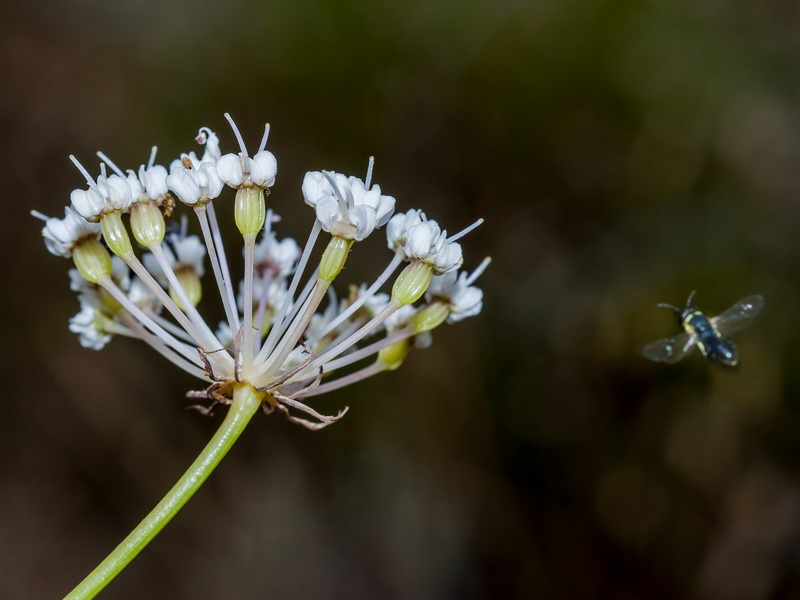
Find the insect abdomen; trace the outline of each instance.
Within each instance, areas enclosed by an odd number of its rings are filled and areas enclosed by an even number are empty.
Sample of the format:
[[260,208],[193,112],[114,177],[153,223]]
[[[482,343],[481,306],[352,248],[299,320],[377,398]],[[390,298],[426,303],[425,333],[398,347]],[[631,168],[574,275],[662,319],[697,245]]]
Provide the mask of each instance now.
[[697,336],[697,344],[703,354],[709,358],[727,366],[735,366],[738,362],[738,353],[734,344],[721,336],[704,314],[698,311],[688,316],[685,320],[687,327],[692,329]]

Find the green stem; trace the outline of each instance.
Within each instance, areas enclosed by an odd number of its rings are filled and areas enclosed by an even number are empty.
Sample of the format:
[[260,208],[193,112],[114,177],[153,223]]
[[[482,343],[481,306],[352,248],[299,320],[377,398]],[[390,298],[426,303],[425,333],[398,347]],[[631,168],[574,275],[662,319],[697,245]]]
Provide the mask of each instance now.
[[93,598],[126,567],[178,512],[199,488],[232,446],[260,406],[264,394],[257,392],[248,384],[236,384],[232,404],[221,426],[198,457],[181,478],[159,503],[112,553],[74,589],[65,598],[72,600]]

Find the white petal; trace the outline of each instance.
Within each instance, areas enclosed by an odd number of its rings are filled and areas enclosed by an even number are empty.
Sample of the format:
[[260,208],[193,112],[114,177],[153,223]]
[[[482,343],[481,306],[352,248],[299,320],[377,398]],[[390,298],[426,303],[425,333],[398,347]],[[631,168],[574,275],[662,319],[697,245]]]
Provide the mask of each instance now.
[[170,163],[169,170],[171,172],[176,169],[184,166],[183,160],[184,158],[188,159],[195,168],[200,165],[202,161],[197,157],[196,153],[192,151],[188,153],[182,153],[179,159],[175,159]]
[[[169,283],[167,278],[156,258],[152,253],[145,253],[143,256],[142,261],[145,267],[158,282],[164,287],[168,287]],[[164,251],[167,258],[167,262],[174,268],[174,257],[169,249],[168,245],[163,245]]]
[[355,240],[360,241],[364,239],[374,230],[376,222],[376,217],[375,210],[371,207],[364,205],[356,207],[349,211],[348,220],[355,226],[356,231],[353,237]]
[[47,249],[53,254],[67,258],[71,257],[73,244],[84,237],[91,236],[99,237],[100,231],[100,225],[96,223],[91,223],[77,213],[73,208],[68,206],[65,210],[65,219],[48,218],[42,231]]
[[201,197],[201,191],[197,182],[190,171],[179,165],[177,168],[173,169],[166,179],[166,187],[170,190],[178,197],[181,202],[191,206],[195,205]]
[[434,272],[440,274],[457,269],[463,264],[463,256],[460,244],[454,242],[444,243],[441,249],[436,254],[433,259]]
[[84,347],[96,350],[102,349],[110,340],[111,336],[97,328],[97,320],[98,314],[97,310],[88,304],[84,303],[81,308],[80,312],[70,319],[69,328],[72,332],[78,334],[80,344]]
[[[129,206],[132,200],[131,189],[126,179],[116,175],[112,175],[105,180],[106,210],[111,209],[125,211]],[[101,184],[101,180],[99,177],[98,182],[98,186],[102,191]]]
[[226,154],[220,158],[216,165],[217,172],[220,179],[226,184],[232,187],[236,187],[242,184],[245,178],[241,162],[239,155],[233,154]]
[[406,242],[409,228],[423,222],[421,210],[412,209],[405,213],[399,213],[391,217],[387,225],[387,239],[389,248],[398,251],[402,250]]
[[131,192],[132,197],[138,200],[139,199],[144,196],[144,189],[138,175],[137,176],[134,172],[129,170],[126,179],[129,185]]
[[415,336],[414,337],[414,347],[418,349],[426,349],[432,345],[432,331],[425,331]]
[[204,275],[204,266],[203,264],[206,252],[205,246],[201,241],[199,237],[195,235],[190,235],[173,244],[177,256],[176,265],[183,265],[190,266],[200,278]]
[[209,162],[204,162],[197,168],[193,170],[195,177],[201,188],[202,198],[212,200],[218,197],[224,187],[224,183],[219,176],[215,165]]
[[316,204],[316,215],[322,225],[323,230],[330,233],[339,217],[339,204],[332,196],[326,196],[319,199]]
[[427,292],[428,301],[431,301],[433,297],[444,297],[450,300],[455,293],[458,280],[458,273],[455,271],[451,271],[441,275],[435,275],[432,279]]
[[331,196],[333,191],[327,179],[324,174],[318,171],[312,171],[305,174],[302,186],[302,192],[306,203],[314,207],[322,197]]
[[200,129],[200,134],[206,136],[205,143],[205,150],[202,158],[202,162],[210,162],[215,164],[221,158],[221,153],[218,136],[213,131],[206,127]]
[[436,251],[436,245],[440,240],[441,230],[435,221],[426,221],[413,226],[408,229],[405,247],[406,253],[409,258],[414,258],[425,259],[432,256]]
[[299,246],[293,238],[286,238],[277,244],[273,253],[273,262],[280,267],[281,274],[285,276],[292,273],[295,263],[299,260],[301,253]]
[[389,333],[392,333],[405,327],[416,312],[418,310],[411,305],[405,305],[387,318],[384,322],[384,326]]
[[86,219],[93,219],[101,215],[105,207],[105,202],[102,196],[93,189],[87,190],[75,190],[71,193],[70,198],[72,206],[76,212]]
[[470,286],[463,289],[452,300],[451,312],[448,318],[448,322],[453,323],[461,320],[479,314],[482,308],[483,292],[479,288]]
[[381,227],[389,221],[394,211],[395,205],[395,198],[391,196],[381,195],[376,211],[377,218],[376,227]]
[[[372,189],[362,194],[360,200],[356,202],[356,205],[360,204],[369,206],[374,210],[379,206],[381,198],[380,189],[378,186],[373,186]],[[362,184],[359,179],[359,183],[363,186]]]
[[158,301],[152,292],[142,281],[137,278],[132,281],[128,291],[128,295],[131,301],[142,310],[158,313],[164,306]]
[[149,198],[155,199],[159,198],[167,193],[166,177],[168,176],[166,168],[160,165],[155,165],[149,168],[140,168],[139,175],[139,179],[143,186]]
[[250,169],[250,178],[253,183],[260,187],[270,187],[274,184],[277,172],[277,163],[276,159],[272,153],[267,151],[258,152],[251,160]]

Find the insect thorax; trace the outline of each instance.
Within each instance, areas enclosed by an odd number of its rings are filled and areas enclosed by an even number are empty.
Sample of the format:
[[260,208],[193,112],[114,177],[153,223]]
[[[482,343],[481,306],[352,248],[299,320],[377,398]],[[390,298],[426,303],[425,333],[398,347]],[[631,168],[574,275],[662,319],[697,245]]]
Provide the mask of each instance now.
[[692,308],[688,308],[681,314],[680,321],[683,328],[688,332],[713,331],[713,328],[707,316],[702,311]]

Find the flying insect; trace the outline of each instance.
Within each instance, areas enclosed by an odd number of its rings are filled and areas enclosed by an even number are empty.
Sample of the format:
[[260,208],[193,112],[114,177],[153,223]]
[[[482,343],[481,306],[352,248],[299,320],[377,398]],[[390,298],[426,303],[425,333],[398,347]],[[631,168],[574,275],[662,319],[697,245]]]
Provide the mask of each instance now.
[[643,347],[642,352],[646,358],[659,362],[674,364],[689,354],[695,346],[710,360],[729,367],[735,367],[739,361],[737,348],[726,336],[744,328],[759,314],[763,307],[764,299],[759,295],[749,296],[739,301],[726,311],[715,317],[709,317],[692,304],[695,294],[694,290],[689,296],[684,307],[679,308],[669,304],[659,304],[658,306],[672,309],[677,313],[678,321],[684,332],[674,337],[660,339]]

